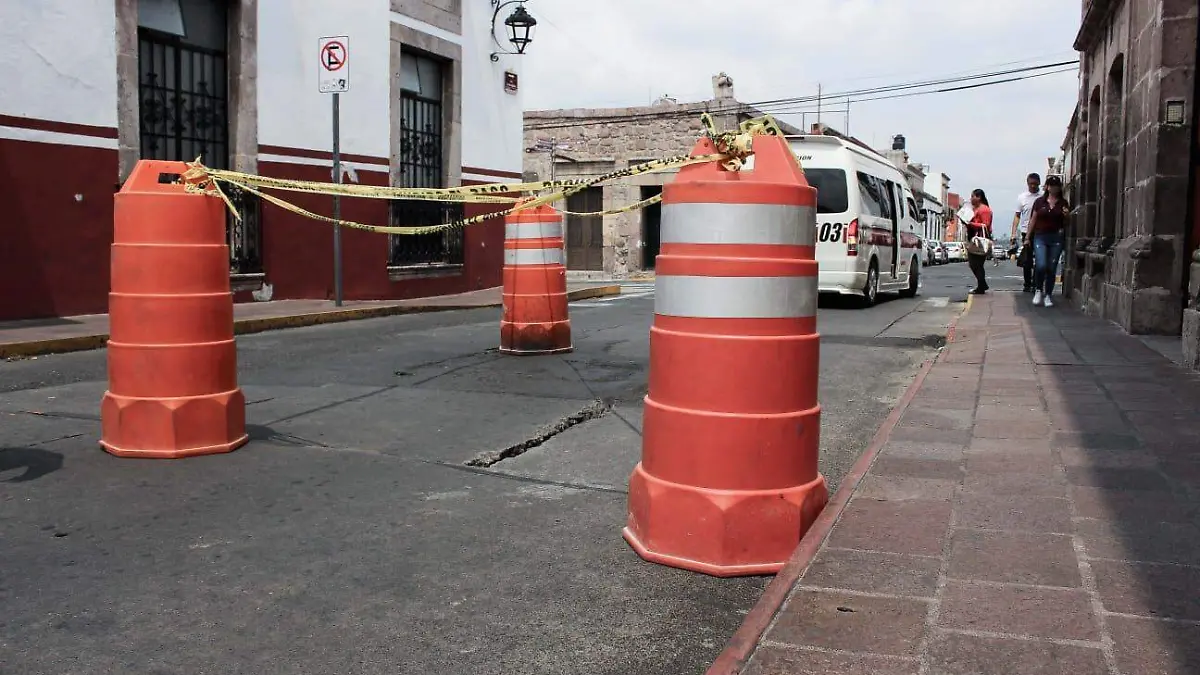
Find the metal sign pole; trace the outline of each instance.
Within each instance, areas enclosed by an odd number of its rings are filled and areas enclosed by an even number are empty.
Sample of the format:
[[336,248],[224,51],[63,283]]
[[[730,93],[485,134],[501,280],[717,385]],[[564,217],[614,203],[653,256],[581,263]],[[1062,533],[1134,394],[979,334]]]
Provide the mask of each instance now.
[[[341,184],[342,180],[340,149],[340,94],[335,91],[332,95],[332,110],[333,130],[332,146],[333,180],[334,184]],[[342,307],[343,301],[341,227],[335,223],[333,230],[334,282],[335,306]],[[333,218],[338,221],[341,217],[340,208],[340,195],[334,194],[333,199]]]

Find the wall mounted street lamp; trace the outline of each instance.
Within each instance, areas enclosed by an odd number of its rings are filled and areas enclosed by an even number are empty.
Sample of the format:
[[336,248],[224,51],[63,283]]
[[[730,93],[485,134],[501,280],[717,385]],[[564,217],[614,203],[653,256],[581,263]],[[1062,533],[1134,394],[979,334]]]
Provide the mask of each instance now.
[[[492,19],[492,34],[493,40],[500,49],[490,55],[491,61],[498,62],[500,54],[523,54],[525,49],[532,40],[531,32],[537,23],[536,19],[526,11],[524,4],[525,0],[490,0],[495,8]],[[516,51],[504,51],[504,47],[496,36],[496,21],[503,8],[514,4],[518,5],[509,16],[503,22],[508,32],[508,42],[512,44]]]

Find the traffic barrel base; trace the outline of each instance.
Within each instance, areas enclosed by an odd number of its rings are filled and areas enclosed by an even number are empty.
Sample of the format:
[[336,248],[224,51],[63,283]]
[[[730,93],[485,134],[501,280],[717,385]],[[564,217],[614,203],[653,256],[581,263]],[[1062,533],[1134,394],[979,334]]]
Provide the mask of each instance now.
[[520,355],[554,354],[571,352],[573,348],[568,309],[566,270],[564,265],[562,216],[547,205],[510,214],[506,219],[502,296],[503,315],[501,320],[500,353]]
[[827,503],[827,487],[822,476],[805,485],[779,490],[751,491],[720,491],[676,484],[654,478],[639,464],[630,479],[629,525],[623,530],[623,536],[639,556],[651,562],[719,577],[745,576],[775,574],[780,570]]
[[245,431],[245,399],[240,389],[222,394],[179,399],[135,398],[118,396],[107,391],[101,403],[102,432],[101,446],[115,456],[169,459],[231,452],[248,442],[248,435]]
[[182,183],[159,180],[164,174],[179,176],[187,171],[185,163],[141,160],[115,197],[109,309],[111,327],[107,353],[109,385],[101,401],[101,447],[120,457],[173,458],[230,452],[246,443],[245,398],[237,384],[237,357],[233,326],[233,304],[229,281],[229,251],[226,241],[225,206],[217,196],[187,192]]
[[[818,471],[820,416],[818,393],[820,343],[817,331],[816,191],[808,185],[784,138],[759,136],[754,139],[755,168],[733,173],[714,163],[686,167],[664,188],[660,254],[656,261],[655,318],[650,333],[649,393],[644,399],[642,457],[631,476],[624,538],[641,557],[658,563],[721,577],[776,573],[781,569],[829,500],[826,482]],[[710,140],[702,140],[693,151],[695,155],[715,152]]]

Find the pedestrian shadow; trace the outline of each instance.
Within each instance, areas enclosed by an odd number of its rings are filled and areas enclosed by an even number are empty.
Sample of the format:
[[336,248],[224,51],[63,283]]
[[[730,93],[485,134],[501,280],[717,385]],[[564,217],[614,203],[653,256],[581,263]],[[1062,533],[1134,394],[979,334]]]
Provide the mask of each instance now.
[[298,448],[304,447],[315,448],[328,448],[329,446],[321,442],[277,431],[270,426],[254,424],[246,424],[246,431],[249,438],[249,443],[259,443],[276,446]]
[[35,480],[57,471],[63,467],[64,460],[62,454],[37,448],[25,447],[5,447],[0,449],[0,474],[10,471],[23,469],[22,473],[2,481],[12,483],[27,482]]

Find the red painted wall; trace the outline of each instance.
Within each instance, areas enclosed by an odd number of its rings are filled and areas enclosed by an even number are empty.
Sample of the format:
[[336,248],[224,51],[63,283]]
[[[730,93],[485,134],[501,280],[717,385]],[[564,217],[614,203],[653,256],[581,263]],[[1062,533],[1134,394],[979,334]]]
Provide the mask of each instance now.
[[115,150],[0,139],[0,182],[4,187],[0,215],[0,320],[39,318],[106,312],[109,283],[109,249],[112,238],[112,213],[119,159]]
[[[500,285],[504,234],[503,220],[498,218],[468,228],[465,234],[463,272],[457,275],[390,281],[387,268],[388,236],[349,228],[342,229],[343,267],[343,293],[346,300],[401,299],[458,293]],[[332,226],[264,203],[262,214],[265,281],[274,286],[272,299],[329,299],[333,297]],[[388,206],[385,200],[342,198],[341,213],[344,219],[372,225],[388,225]],[[277,177],[317,181],[329,181],[329,168],[320,166],[263,162],[258,166],[261,174]],[[329,196],[276,192],[279,196],[304,209],[326,216],[332,215],[332,200]],[[387,185],[387,175],[381,172],[358,171],[359,182],[368,185]],[[467,205],[468,217],[497,209],[485,206]]]
[[[107,311],[112,233],[113,196],[117,190],[118,156],[115,150],[0,139],[0,184],[5,185],[3,204],[0,208],[0,321],[103,313]],[[500,285],[504,234],[503,220],[499,218],[466,229],[463,272],[456,275],[390,281],[387,268],[388,236],[346,228],[342,232],[344,297],[349,300],[400,299],[457,293]],[[272,299],[328,299],[333,297],[332,226],[264,204],[262,215],[265,282],[274,285]],[[342,217],[367,224],[388,225],[388,209],[386,200],[342,199]],[[328,182],[328,167],[264,162],[258,169],[265,175]],[[283,198],[322,215],[331,215],[331,197],[277,192]],[[386,185],[386,173],[361,171],[358,178],[365,184]],[[499,209],[494,206],[467,206],[468,217]],[[236,302],[254,302],[249,291],[235,294]]]

